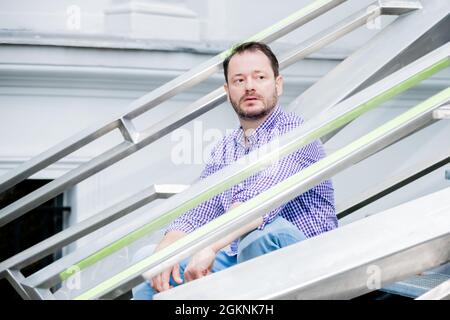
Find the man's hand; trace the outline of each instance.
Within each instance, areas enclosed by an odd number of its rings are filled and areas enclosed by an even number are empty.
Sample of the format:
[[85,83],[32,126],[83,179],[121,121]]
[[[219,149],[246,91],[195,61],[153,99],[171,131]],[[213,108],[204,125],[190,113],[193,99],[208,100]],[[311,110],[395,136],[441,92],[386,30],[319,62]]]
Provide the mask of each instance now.
[[[150,286],[158,292],[161,292],[170,289],[171,287],[169,283],[171,274],[176,283],[180,284],[183,282],[180,276],[179,268],[179,264],[176,264],[150,279],[150,275],[145,274],[144,272],[143,276],[146,280],[150,280]],[[159,251],[168,246],[177,240],[185,236],[186,233],[179,231],[173,231],[166,234],[158,246],[155,250],[155,252]]]
[[[217,252],[228,245],[234,240],[258,227],[263,222],[263,218],[259,217],[250,223],[231,233],[215,243],[194,255],[187,266],[184,274],[186,283],[188,282],[205,276],[210,273],[216,256]],[[157,292],[161,292],[170,289],[171,287],[169,283],[171,275],[177,284],[181,284],[183,282],[180,275],[178,263],[157,275],[152,277],[144,272],[143,276],[146,280],[150,280],[150,284]],[[167,233],[154,252],[156,252],[166,247],[182,237],[184,237],[187,233],[180,231],[173,231],[168,233]],[[229,211],[239,206],[242,203],[236,202],[231,205]]]
[[169,289],[173,287],[169,284],[171,274],[176,283],[180,284],[183,282],[180,276],[179,268],[179,264],[175,264],[172,268],[167,269],[161,273],[152,278],[150,282],[150,286],[156,290],[157,292],[161,292]]
[[211,273],[211,270],[213,266],[217,252],[211,247],[206,247],[206,248],[195,254],[191,259],[187,266],[184,275],[186,283],[187,282],[197,279],[201,278]]

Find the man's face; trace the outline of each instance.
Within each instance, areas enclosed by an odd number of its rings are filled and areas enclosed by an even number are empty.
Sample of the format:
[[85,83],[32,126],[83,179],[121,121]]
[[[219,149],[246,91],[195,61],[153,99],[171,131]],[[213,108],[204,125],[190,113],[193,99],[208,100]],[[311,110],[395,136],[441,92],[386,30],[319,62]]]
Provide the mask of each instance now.
[[231,104],[240,118],[246,120],[258,120],[270,113],[272,109],[276,106],[278,99],[282,92],[283,77],[279,76],[275,79],[269,58],[263,53],[259,51],[247,51],[240,54],[234,55],[231,59],[228,66],[228,83],[224,86]]

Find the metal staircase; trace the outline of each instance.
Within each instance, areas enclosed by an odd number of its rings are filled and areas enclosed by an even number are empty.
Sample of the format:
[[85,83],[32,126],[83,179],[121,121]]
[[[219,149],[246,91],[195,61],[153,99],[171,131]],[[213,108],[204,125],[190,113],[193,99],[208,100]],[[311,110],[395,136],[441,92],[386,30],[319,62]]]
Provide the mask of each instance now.
[[[368,9],[351,15],[334,26],[313,36],[279,57],[280,68],[285,68],[381,15],[397,15],[397,19],[296,99],[287,109],[303,114],[308,120],[303,126],[283,136],[278,145],[263,151],[258,150],[245,157],[256,161],[232,164],[219,172],[190,186],[152,186],[0,263],[0,277],[6,277],[24,299],[114,299],[143,281],[141,274],[145,271],[155,274],[187,257],[241,225],[290,200],[323,180],[429,125],[449,118],[450,87],[442,91],[302,171],[160,251],[137,262],[128,261],[113,268],[108,260],[162,228],[176,217],[268,166],[275,160],[289,154],[316,139],[328,140],[343,127],[360,116],[450,65],[450,2],[437,0],[421,1],[376,1]],[[202,298],[202,288],[237,279],[233,298],[352,298],[370,291],[362,271],[371,264],[383,266],[383,283],[390,283],[447,262],[450,250],[450,208],[446,201],[437,202],[431,195],[357,222],[295,245],[302,249],[295,253],[289,247],[254,260],[275,262],[290,261],[280,282],[269,282],[258,291],[250,291],[255,262],[250,261],[239,266],[161,294],[157,298]],[[229,54],[227,50],[132,103],[128,110],[81,132],[39,155],[0,178],[0,192],[5,191],[33,174],[113,130],[119,130],[124,141],[104,153],[6,207],[0,210],[0,226],[10,222],[74,185],[139,150],[225,101],[224,88],[218,88],[152,127],[138,131],[133,124],[134,119],[173,96],[194,86],[218,71],[224,58]],[[422,163],[420,167],[409,168],[365,193],[358,194],[348,203],[338,203],[338,217],[351,214],[354,210],[424,175],[449,161],[448,151],[444,151]],[[247,40],[271,42],[341,4],[346,0],[318,0]],[[21,270],[32,263],[89,234],[98,234],[97,241],[80,248],[25,278]],[[168,199],[147,214],[135,217],[131,212],[158,198]],[[78,285],[70,286],[93,267],[100,276]],[[429,205],[429,211],[406,212],[405,207],[417,207],[417,203]],[[376,234],[388,227],[391,232],[386,239],[377,239]],[[305,260],[315,262],[298,270],[291,265]],[[434,296],[444,298],[448,285]],[[322,268],[314,268],[323,259],[330,261]],[[228,298],[230,293],[217,291],[217,297]],[[351,257],[352,249],[362,253],[358,259]],[[395,239],[402,239],[391,248],[386,247]],[[345,251],[341,256],[333,255],[339,248]],[[108,267],[98,268],[99,264],[106,261]],[[404,225],[405,214],[411,222]],[[339,271],[331,270],[339,264]],[[318,250],[322,254],[316,260]]]

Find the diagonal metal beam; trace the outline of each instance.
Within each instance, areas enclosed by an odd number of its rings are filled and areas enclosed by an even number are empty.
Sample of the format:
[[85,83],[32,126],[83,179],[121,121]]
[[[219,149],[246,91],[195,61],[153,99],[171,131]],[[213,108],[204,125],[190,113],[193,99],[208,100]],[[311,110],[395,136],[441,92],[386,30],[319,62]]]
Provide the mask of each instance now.
[[16,291],[21,297],[21,298],[25,300],[29,300],[30,296],[21,283],[25,278],[20,271],[13,269],[7,269],[3,271],[4,275],[4,276],[13,287]]
[[379,0],[377,3],[380,7],[385,15],[400,15],[408,13],[423,8],[421,1],[407,0]]
[[346,200],[336,205],[336,210],[338,213],[338,218],[341,219],[347,216],[377,200],[411,183],[447,164],[450,162],[450,155],[448,151],[446,151],[428,158],[420,163],[420,164],[408,167],[392,176],[391,176],[369,189],[362,191],[358,194],[354,195],[351,199]]

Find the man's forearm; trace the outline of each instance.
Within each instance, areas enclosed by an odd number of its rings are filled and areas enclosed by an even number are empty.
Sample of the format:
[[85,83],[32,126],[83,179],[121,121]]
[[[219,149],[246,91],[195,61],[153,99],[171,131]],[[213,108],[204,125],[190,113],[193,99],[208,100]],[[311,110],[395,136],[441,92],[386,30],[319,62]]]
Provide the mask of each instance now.
[[163,238],[159,244],[156,250],[158,250],[162,249],[167,246],[171,244],[177,240],[185,236],[187,233],[178,230],[174,230],[167,233]]
[[[216,242],[211,246],[214,251],[217,252],[231,243],[231,242],[245,234],[257,228],[263,221],[263,217],[259,217],[250,223],[234,231],[225,237],[220,240]],[[231,210],[239,206],[242,203],[235,203],[230,207],[230,211]]]
[[[220,240],[212,244],[211,248],[216,252],[227,246],[233,241],[238,238],[255,229],[264,222],[262,217],[258,217],[258,218],[246,225],[234,231],[226,236]],[[158,246],[156,251],[157,251],[167,246],[186,235],[186,233],[182,231],[171,231],[166,234]],[[229,210],[231,210],[237,207],[242,203],[237,202],[232,204]]]

